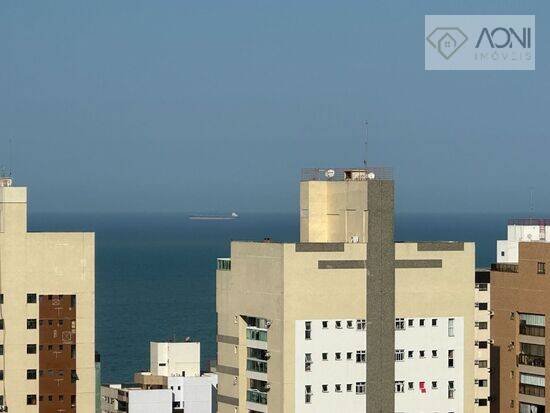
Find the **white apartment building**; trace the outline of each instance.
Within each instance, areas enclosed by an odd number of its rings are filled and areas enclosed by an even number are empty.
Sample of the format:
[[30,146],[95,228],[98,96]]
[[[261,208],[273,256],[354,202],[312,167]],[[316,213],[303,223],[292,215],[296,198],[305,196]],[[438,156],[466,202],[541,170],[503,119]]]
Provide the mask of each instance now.
[[172,413],[173,406],[172,401],[173,393],[167,389],[149,389],[145,390],[138,386],[133,385],[115,384],[110,385],[105,385],[101,387],[101,412],[104,413],[166,413]]
[[195,342],[186,341],[184,342],[150,342],[150,371],[153,375],[164,376],[200,376],[200,342]]
[[508,221],[507,230],[507,240],[497,240],[497,263],[505,263],[516,264],[518,261],[518,248],[519,242],[550,242],[550,220],[544,219],[526,218],[528,219],[512,219]]
[[201,376],[190,377],[176,376],[169,376],[167,379],[167,388],[171,390],[174,396],[174,412],[182,411],[186,413],[216,413],[217,409],[216,399],[217,391],[217,375],[212,373],[206,373]]

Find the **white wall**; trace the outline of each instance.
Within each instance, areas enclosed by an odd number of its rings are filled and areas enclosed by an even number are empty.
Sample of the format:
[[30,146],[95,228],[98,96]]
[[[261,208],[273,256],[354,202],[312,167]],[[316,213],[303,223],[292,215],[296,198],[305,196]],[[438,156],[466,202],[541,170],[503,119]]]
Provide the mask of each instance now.
[[128,408],[130,413],[172,413],[172,402],[173,396],[171,391],[167,389],[161,389],[157,390],[129,390],[128,395]]
[[184,408],[186,413],[216,413],[217,375],[213,374],[208,374],[200,377],[178,377],[176,376],[168,377],[168,388],[174,393],[174,401],[180,403],[180,408]]
[[[366,331],[356,329],[356,319],[349,319],[352,323],[352,328],[347,327],[348,318],[340,320],[328,320],[328,328],[324,329],[322,325],[322,320],[297,320],[295,326],[295,413],[310,412],[320,413],[327,412],[364,412],[366,408],[365,395],[356,395],[356,382],[365,382],[366,372],[366,363],[356,363],[356,351],[366,349]],[[313,396],[310,404],[305,403],[305,385],[311,385]],[[305,371],[305,353],[311,353],[313,362],[310,372]],[[305,321],[311,321],[311,340],[305,340]],[[341,360],[336,362],[335,357],[336,352],[341,352]],[[341,321],[342,325],[341,330],[335,327],[335,321]],[[341,392],[335,392],[335,384],[341,384]],[[323,361],[321,355],[328,352],[328,361]],[[328,385],[328,392],[324,393],[321,388],[324,384]],[[347,361],[347,352],[352,352],[352,359]],[[352,391],[348,392],[346,388],[348,384],[352,384]]]
[[[395,362],[395,380],[404,382],[405,389],[403,393],[395,393],[395,411],[410,413],[433,412],[447,412],[460,413],[464,411],[463,401],[464,371],[464,322],[462,317],[454,317],[454,336],[449,337],[447,317],[437,317],[437,326],[432,326],[432,318],[425,318],[425,327],[420,327],[420,318],[414,318],[412,327],[407,324],[409,319],[405,319],[405,329],[396,331],[396,349],[404,349],[404,361]],[[454,381],[455,392],[453,400],[448,398],[448,381]],[[448,350],[454,350],[454,368],[448,368]],[[422,394],[419,382],[425,382],[426,392]],[[437,389],[432,389],[432,381],[437,381]],[[425,351],[425,358],[420,358],[420,350]],[[413,382],[413,390],[408,389],[408,382]],[[437,350],[437,357],[432,357],[432,350]],[[413,351],[413,358],[408,357],[408,351]]]
[[543,227],[541,232],[541,227],[537,225],[507,225],[507,240],[497,240],[497,263],[518,263],[518,242],[524,242],[536,241],[549,242],[550,240],[550,226]]
[[196,342],[180,342],[176,343],[168,342],[164,343],[150,342],[150,363],[151,373],[155,375],[166,376],[178,375],[193,376],[200,376],[200,343]]

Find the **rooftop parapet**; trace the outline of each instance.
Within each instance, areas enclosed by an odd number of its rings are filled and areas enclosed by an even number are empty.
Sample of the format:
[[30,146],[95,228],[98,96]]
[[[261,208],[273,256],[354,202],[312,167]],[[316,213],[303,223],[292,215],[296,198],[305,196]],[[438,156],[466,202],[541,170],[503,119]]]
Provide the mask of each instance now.
[[304,168],[301,172],[301,181],[356,181],[379,180],[393,180],[393,169],[388,167],[369,167],[367,168]]

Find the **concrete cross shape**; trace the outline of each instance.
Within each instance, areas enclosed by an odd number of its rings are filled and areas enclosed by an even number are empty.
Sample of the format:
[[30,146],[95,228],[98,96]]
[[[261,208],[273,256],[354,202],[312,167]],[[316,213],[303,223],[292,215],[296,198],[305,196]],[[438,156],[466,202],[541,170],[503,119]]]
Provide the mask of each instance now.
[[438,27],[429,34],[426,39],[431,46],[436,49],[441,56],[448,60],[465,44],[468,38],[464,32],[459,27]]

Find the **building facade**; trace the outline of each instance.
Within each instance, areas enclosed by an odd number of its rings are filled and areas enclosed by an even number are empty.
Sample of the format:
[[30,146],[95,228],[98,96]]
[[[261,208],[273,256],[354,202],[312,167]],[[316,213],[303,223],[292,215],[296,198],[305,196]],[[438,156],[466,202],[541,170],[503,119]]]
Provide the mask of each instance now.
[[[279,412],[316,412],[351,411],[394,412],[394,279],[393,208],[393,182],[387,170],[327,170],[304,170],[302,177],[300,202],[301,218],[301,243],[248,242],[231,242],[231,259],[218,259],[217,283],[218,347],[217,371],[219,376],[218,412],[222,413]],[[367,365],[373,374],[367,376]]]
[[491,324],[491,361],[491,391],[493,399],[490,409],[494,412],[507,412],[538,413],[545,412],[547,403],[550,403],[550,395],[545,392],[546,365],[545,361],[548,350],[546,331],[546,316],[550,314],[550,283],[547,263],[550,263],[550,242],[519,242],[518,262],[514,264],[510,263],[493,265],[490,279],[492,319]]
[[172,404],[173,395],[171,391],[167,389],[149,389],[145,390],[138,386],[132,385],[116,384],[118,385],[103,385],[101,388],[101,408],[102,413],[173,413],[173,402]]
[[497,263],[509,263],[514,264],[518,262],[518,246],[520,242],[550,242],[550,220],[546,219],[526,218],[528,219],[509,219],[507,227],[507,240],[497,240]]
[[95,294],[94,233],[67,233],[29,232],[27,228],[27,190],[23,187],[14,187],[10,178],[2,178],[0,182],[0,370],[0,405],[12,412],[32,412],[49,413],[68,412],[95,413],[95,321],[94,300]]

